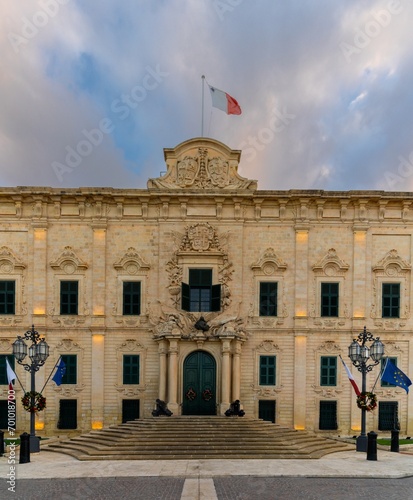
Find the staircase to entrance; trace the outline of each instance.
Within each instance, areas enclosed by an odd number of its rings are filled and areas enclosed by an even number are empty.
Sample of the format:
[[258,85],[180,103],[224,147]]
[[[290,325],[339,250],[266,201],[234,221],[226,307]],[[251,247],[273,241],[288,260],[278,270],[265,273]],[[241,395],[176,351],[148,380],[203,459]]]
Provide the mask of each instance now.
[[42,446],[42,450],[66,453],[80,460],[131,460],[198,459],[258,459],[319,458],[329,453],[341,451],[354,450],[354,446],[307,432],[290,429],[266,421],[237,417],[201,416],[178,416],[176,417],[156,417],[136,420],[97,431],[93,431],[68,439]]

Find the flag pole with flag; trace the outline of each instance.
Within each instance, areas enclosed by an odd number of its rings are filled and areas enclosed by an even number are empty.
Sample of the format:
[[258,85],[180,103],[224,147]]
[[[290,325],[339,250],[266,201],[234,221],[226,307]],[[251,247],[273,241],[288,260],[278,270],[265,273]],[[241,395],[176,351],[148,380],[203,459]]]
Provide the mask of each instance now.
[[406,393],[410,392],[409,391],[409,387],[412,383],[408,376],[401,370],[387,357],[386,363],[381,376],[381,380],[390,384],[401,387],[401,388],[405,389]]
[[353,387],[356,394],[358,396],[361,394],[357,384],[352,374],[342,358],[340,354],[339,356],[343,365],[345,369],[350,382]]
[[9,388],[9,390],[13,390],[14,381],[18,378],[17,377],[14,371],[11,367],[7,358],[6,356],[6,364],[7,376]]
[[44,392],[43,391],[51,377],[53,372],[56,367],[57,369],[52,379],[56,384],[58,386],[60,386],[62,382],[62,379],[66,371],[66,365],[63,360],[61,356],[60,356],[56,364],[55,365],[52,369],[43,387],[41,392]]

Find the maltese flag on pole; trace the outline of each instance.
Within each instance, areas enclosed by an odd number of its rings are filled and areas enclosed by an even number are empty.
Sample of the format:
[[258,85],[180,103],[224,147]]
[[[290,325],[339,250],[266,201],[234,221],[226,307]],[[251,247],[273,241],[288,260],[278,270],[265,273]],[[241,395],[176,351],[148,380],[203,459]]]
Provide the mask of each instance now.
[[212,101],[212,106],[226,112],[229,116],[230,114],[239,115],[242,113],[241,109],[236,99],[231,96],[227,93],[212,86],[208,84],[211,93]]
[[344,367],[350,382],[357,396],[361,395],[360,394],[360,391],[354,378],[349,369],[340,355],[340,358]]

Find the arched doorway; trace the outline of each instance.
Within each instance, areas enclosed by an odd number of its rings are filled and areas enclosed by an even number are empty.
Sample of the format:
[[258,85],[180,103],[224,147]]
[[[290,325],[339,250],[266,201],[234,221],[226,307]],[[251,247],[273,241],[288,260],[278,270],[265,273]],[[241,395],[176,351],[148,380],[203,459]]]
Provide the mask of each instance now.
[[195,351],[188,355],[184,362],[183,371],[183,400],[182,413],[185,415],[216,415],[216,363],[213,356],[203,351]]

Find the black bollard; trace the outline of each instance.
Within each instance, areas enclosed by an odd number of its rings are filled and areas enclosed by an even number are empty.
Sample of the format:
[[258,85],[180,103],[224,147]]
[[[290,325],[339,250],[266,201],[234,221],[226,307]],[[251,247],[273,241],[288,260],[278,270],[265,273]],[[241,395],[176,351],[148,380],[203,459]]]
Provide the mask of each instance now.
[[367,460],[376,461],[377,461],[377,434],[373,431],[372,431],[368,433],[367,448]]
[[399,452],[399,430],[397,429],[393,429],[391,432],[391,447],[390,451],[393,452]]
[[26,432],[20,435],[20,453],[19,462],[20,464],[29,463],[30,461],[30,435]]
[[0,456],[4,456],[5,452],[4,434],[4,433],[1,429],[0,432]]

